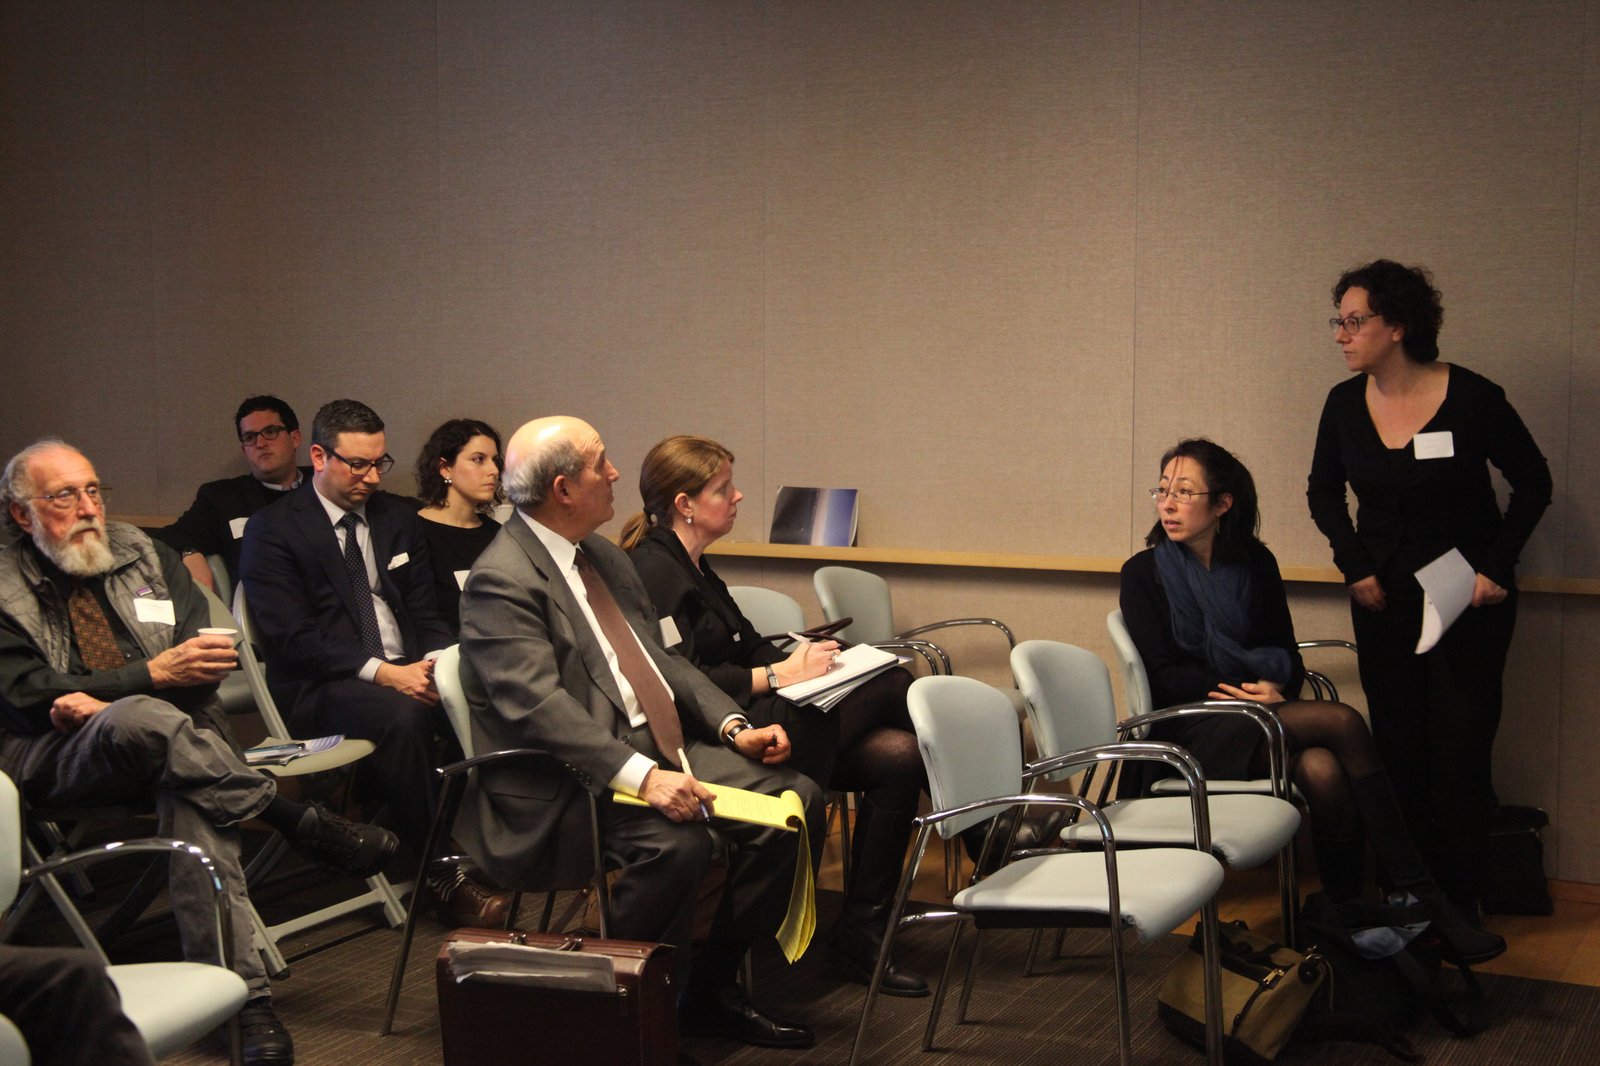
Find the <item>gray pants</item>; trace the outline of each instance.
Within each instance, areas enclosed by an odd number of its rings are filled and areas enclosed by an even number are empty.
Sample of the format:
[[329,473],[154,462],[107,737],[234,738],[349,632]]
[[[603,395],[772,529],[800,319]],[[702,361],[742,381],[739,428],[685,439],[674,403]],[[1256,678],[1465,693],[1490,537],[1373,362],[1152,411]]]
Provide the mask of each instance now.
[[[199,846],[212,857],[230,902],[234,969],[246,980],[252,998],[269,993],[268,978],[252,940],[244,877],[240,866],[237,824],[262,812],[276,793],[274,781],[245,766],[212,731],[196,729],[190,717],[172,705],[148,696],[130,696],[112,703],[69,735],[54,731],[36,736],[4,736],[0,741],[0,768],[13,778],[29,803],[43,808],[121,804],[147,805],[154,799],[161,834]],[[171,859],[170,897],[186,960],[210,962],[218,958],[209,887],[199,864],[185,857]]]

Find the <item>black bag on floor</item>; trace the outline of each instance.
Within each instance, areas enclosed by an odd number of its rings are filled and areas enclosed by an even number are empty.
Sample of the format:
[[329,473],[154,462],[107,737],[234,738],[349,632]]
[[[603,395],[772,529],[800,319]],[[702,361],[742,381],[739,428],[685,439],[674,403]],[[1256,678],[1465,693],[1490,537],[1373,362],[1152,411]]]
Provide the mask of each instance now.
[[1347,1040],[1378,1044],[1403,1061],[1416,1062],[1421,1058],[1402,1032],[1426,1014],[1457,1036],[1471,1036],[1487,1026],[1487,1006],[1476,978],[1466,966],[1458,967],[1459,979],[1446,978],[1438,937],[1426,928],[1429,910],[1408,896],[1383,905],[1364,902],[1334,903],[1320,892],[1305,899],[1299,926],[1300,941],[1328,961],[1331,971],[1326,1009],[1315,1003],[1300,1027],[1299,1036],[1307,1040]]
[[1489,832],[1489,860],[1483,883],[1483,907],[1486,912],[1498,914],[1549,916],[1554,910],[1545,873],[1540,832],[1548,823],[1548,815],[1539,808],[1507,805],[1498,808]]

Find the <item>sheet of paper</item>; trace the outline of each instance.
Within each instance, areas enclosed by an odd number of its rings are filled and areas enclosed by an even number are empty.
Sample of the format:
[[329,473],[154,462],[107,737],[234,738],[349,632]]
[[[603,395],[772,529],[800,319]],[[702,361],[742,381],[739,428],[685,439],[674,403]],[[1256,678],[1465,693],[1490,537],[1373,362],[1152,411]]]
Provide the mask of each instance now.
[[[776,936],[785,957],[793,964],[805,953],[813,937],[816,923],[814,878],[802,799],[791,789],[777,797],[709,782],[703,782],[715,795],[714,816],[798,833],[797,859],[788,910]],[[643,799],[619,793],[613,793],[614,802],[636,806],[648,806]]]
[[1421,631],[1416,649],[1419,655],[1431,650],[1470,604],[1476,578],[1476,573],[1458,549],[1453,548],[1417,571],[1416,577],[1424,593],[1424,605]]

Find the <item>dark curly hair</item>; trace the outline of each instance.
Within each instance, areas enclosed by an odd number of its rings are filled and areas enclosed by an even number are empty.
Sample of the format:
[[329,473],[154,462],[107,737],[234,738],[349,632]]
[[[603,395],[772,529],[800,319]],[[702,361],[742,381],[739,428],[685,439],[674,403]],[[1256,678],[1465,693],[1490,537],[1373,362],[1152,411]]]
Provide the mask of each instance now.
[[[1257,490],[1249,470],[1230,452],[1208,439],[1192,438],[1181,441],[1162,456],[1158,471],[1163,471],[1174,458],[1187,458],[1203,468],[1211,502],[1226,494],[1232,497],[1232,506],[1219,517],[1213,548],[1213,560],[1227,563],[1248,561],[1250,547],[1259,542],[1260,519]],[[1146,537],[1146,546],[1153,547],[1169,538],[1159,519]]]
[[1400,344],[1407,356],[1418,364],[1434,361],[1439,357],[1438,336],[1443,321],[1442,294],[1433,286],[1431,273],[1422,267],[1407,267],[1391,260],[1381,259],[1343,273],[1331,292],[1335,307],[1350,288],[1362,288],[1368,295],[1368,308],[1388,322],[1405,328]]
[[[439,470],[440,464],[453,465],[464,447],[476,436],[486,436],[494,441],[497,453],[495,461],[497,466],[503,469],[503,444],[499,433],[485,422],[460,418],[447,421],[434,430],[419,453],[415,468],[419,499],[427,506],[444,506],[448,497],[448,488]],[[505,500],[501,483],[497,481],[494,499],[484,510],[488,510]]]

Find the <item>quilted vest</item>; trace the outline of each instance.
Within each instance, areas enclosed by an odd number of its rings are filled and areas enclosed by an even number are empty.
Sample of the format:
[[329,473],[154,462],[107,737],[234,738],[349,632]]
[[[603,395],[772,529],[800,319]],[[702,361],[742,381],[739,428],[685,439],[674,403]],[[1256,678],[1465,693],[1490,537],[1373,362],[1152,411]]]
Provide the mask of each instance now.
[[[0,612],[11,618],[45,654],[53,670],[64,672],[68,669],[71,649],[71,628],[66,599],[44,574],[39,555],[30,538],[25,537],[0,552]],[[107,521],[107,537],[113,558],[112,568],[103,577],[106,598],[147,659],[174,646],[175,626],[159,622],[144,622],[138,618],[132,603],[138,597],[171,600],[160,559],[149,537],[134,526]]]

